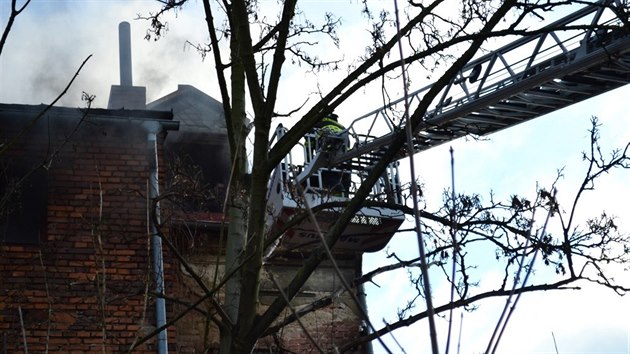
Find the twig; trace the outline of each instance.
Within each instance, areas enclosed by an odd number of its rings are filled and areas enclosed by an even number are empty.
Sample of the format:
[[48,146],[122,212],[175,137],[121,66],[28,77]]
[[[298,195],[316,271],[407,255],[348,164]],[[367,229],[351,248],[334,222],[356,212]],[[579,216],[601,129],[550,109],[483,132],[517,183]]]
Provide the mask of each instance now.
[[396,33],[398,48],[400,59],[400,67],[402,76],[404,95],[406,144],[408,149],[409,161],[411,180],[411,188],[416,232],[417,236],[420,259],[421,270],[424,288],[426,306],[429,314],[429,328],[432,352],[434,354],[439,354],[439,349],[437,341],[437,332],[434,318],[435,314],[432,299],[429,275],[424,245],[424,239],[421,227],[418,202],[419,191],[415,177],[416,176],[414,158],[413,159],[414,148],[412,126],[409,111],[409,95],[407,85],[407,79],[405,67],[405,62],[403,53],[399,13],[397,0],[394,0],[396,23]]
[[52,301],[50,295],[48,283],[47,272],[45,267],[43,263],[43,259],[42,254],[40,249],[39,252],[39,258],[42,269],[46,294],[48,306],[47,329],[45,348],[45,353],[48,353],[49,349],[50,335],[51,331],[51,327],[52,321],[51,322],[52,312]]
[[[521,259],[519,263],[519,267],[517,270],[515,279],[511,290],[506,301],[506,303],[491,337],[489,341],[488,346],[485,353],[489,353],[495,338],[503,320],[512,297],[515,292],[517,287],[520,280],[520,275],[524,265],[528,247],[531,239],[530,237],[526,237],[526,241]],[[530,234],[533,227],[533,222],[535,215],[535,208],[532,214],[532,223],[527,233]]]
[[21,328],[23,340],[24,348],[24,354],[28,354],[28,347],[26,337],[26,333],[23,318],[21,306],[18,306],[18,310],[19,314]]
[[[350,286],[344,277],[334,258],[330,249],[327,244],[318,222],[310,206],[302,188],[297,182],[294,187],[298,190],[299,194],[303,201],[305,209],[316,230],[315,230],[321,241],[324,250],[343,286],[351,297],[353,301],[357,306],[363,318],[364,318],[373,332],[375,328],[369,319],[365,309],[361,305],[361,303],[354,292],[352,291]],[[386,351],[391,354],[391,352],[379,336],[377,339]]]
[[[189,307],[185,309],[179,314],[173,317],[169,320],[163,325],[154,329],[154,330],[139,339],[138,338],[127,348],[127,352],[130,353],[136,348],[169,327],[173,325],[182,318],[189,312],[197,307],[201,303],[209,298],[215,294],[205,294]],[[158,296],[161,294],[154,294]]]
[[299,309],[295,314],[290,316],[286,316],[282,321],[270,327],[264,332],[263,336],[270,335],[278,331],[294,321],[295,321],[297,317],[302,317],[309,313],[325,307],[333,303],[334,299],[338,298],[345,290],[342,286],[336,291],[309,304]]
[[[449,150],[450,154],[451,170],[451,225],[450,229],[452,242],[452,264],[450,298],[451,304],[454,300],[454,296],[456,284],[455,282],[456,270],[456,254],[457,250],[456,229],[456,223],[455,219],[456,215],[456,204],[455,183],[454,160],[454,151],[452,145]],[[449,311],[449,315],[447,337],[445,352],[445,354],[449,353],[450,342],[452,329],[453,317],[453,307]]]
[[[495,330],[495,334],[498,327],[501,326],[501,329],[495,343],[491,353],[493,354],[496,352],[499,343],[510,319],[523,292],[519,292],[516,296],[514,303],[511,307],[504,322],[502,324],[500,319]],[[534,264],[538,253],[541,248],[537,247],[531,260],[528,265],[521,287],[524,288],[531,273],[532,273]],[[555,208],[555,198],[557,190],[554,189],[552,204],[549,209],[539,238],[542,240],[547,228],[548,222]],[[522,262],[519,268],[514,284],[516,286],[519,281],[518,275],[523,268],[525,253],[524,251]],[[513,293],[511,293],[506,301],[506,305],[501,317],[503,317],[510,303]]]
[[[249,259],[245,259],[239,266],[224,275],[221,281],[210,290],[203,280],[194,270],[170,240],[161,232],[161,228],[159,226],[156,231],[158,235],[176,258],[184,268],[193,278],[204,292],[204,294],[199,300],[189,307],[185,309],[178,315],[172,318],[166,323],[139,339],[134,340],[133,344],[127,348],[128,352],[132,352],[135,348],[149,340],[163,330],[174,324],[186,315],[190,311],[195,308],[204,301],[208,299],[223,321],[222,322],[213,317],[211,319],[218,325],[228,326],[230,330],[233,325],[220,305],[215,297],[218,290],[225,285],[226,281],[232,277]],[[149,210],[150,217],[156,219],[156,204],[165,196],[159,196],[152,201]]]
[[21,8],[17,9],[16,6],[16,0],[12,0],[11,7],[11,13],[7,24],[0,40],[0,55],[1,55],[3,48],[5,44],[14,21],[17,16],[27,7],[31,0],[27,0]]
[[[92,226],[91,232],[95,248],[98,254],[98,258],[100,258],[100,266],[101,266],[100,277],[98,271],[96,271],[96,282],[99,298],[99,304],[101,315],[101,334],[102,342],[101,347],[104,354],[106,353],[106,343],[107,339],[106,324],[106,271],[105,258],[102,239],[101,230],[103,207],[103,191],[98,166],[95,167],[97,173],[99,198],[98,203],[98,219],[96,225]],[[97,267],[99,263],[98,259],[95,260]]]
[[62,92],[48,105],[36,116],[11,140],[7,142],[0,147],[0,155],[6,151],[27,132],[53,107],[67,92],[74,81],[78,76],[83,67],[92,56],[91,53],[82,63],[72,78]]
[[[151,263],[146,261],[146,268],[145,287],[143,297],[143,305],[142,314],[141,318],[139,322],[139,326],[144,325],[148,306],[149,295],[149,291],[151,272]],[[146,254],[151,254],[151,243],[150,220],[150,212],[151,206],[149,198],[146,198],[146,242]],[[138,332],[135,337],[133,342],[129,347],[127,353],[131,353],[131,350],[137,346],[137,343],[140,338],[140,332]],[[147,179],[146,184],[146,195],[149,196],[149,182]]]
[[[56,157],[70,141],[78,131],[81,126],[82,126],[84,121],[88,118],[91,108],[93,102],[95,97],[94,95],[90,95],[84,91],[82,94],[82,101],[86,101],[86,108],[83,110],[82,115],[78,122],[73,129],[65,138],[61,143],[54,151],[50,152],[50,145],[46,154],[46,158],[42,164],[42,167],[49,171]],[[49,145],[51,140],[49,137]]]
[[464,312],[460,313],[460,325],[458,339],[457,350],[457,354],[460,354],[461,344],[461,338],[463,326],[463,320],[464,314],[462,313]]
[[[86,118],[88,117],[94,97],[84,92],[82,99],[87,102],[87,106],[79,121],[72,131],[63,141],[58,148],[51,152],[50,151],[50,145],[43,161],[38,165],[34,167],[18,180],[15,183],[14,189],[18,188],[36,171],[40,168],[43,168],[48,171],[50,169],[55,158],[72,138],[76,133]],[[7,144],[13,144],[19,137],[19,135],[26,133],[31,128],[35,121],[30,121],[29,126],[24,129],[12,140],[9,143],[1,145],[0,155],[8,148]],[[0,199],[0,209],[4,208],[9,203],[9,199],[12,193],[5,193]],[[44,113],[40,113],[34,120],[36,120]]]
[[[235,325],[213,295],[218,287],[215,287],[213,291],[206,285],[204,281],[191,266],[170,239],[164,235],[161,229],[161,224],[155,226],[157,226],[155,231],[156,235],[160,237],[162,241],[168,248],[172,254],[179,261],[181,266],[185,269],[205,293],[226,325],[231,327]],[[157,206],[162,199],[166,199],[168,195],[161,194],[153,199],[151,202],[150,216],[152,220],[158,220],[157,210]],[[249,259],[245,259],[242,264],[232,271],[228,272],[230,277],[237,271],[241,269],[239,268]],[[227,273],[224,279],[225,281],[228,277]],[[220,285],[224,284],[223,280]],[[217,319],[215,322],[219,322]]]
[[270,278],[271,280],[279,291],[281,295],[285,300],[290,310],[306,336],[310,340],[320,353],[326,353],[315,340],[305,326],[301,320],[295,309],[291,304],[290,301],[273,275],[273,274],[269,273]]
[[406,352],[395,337],[392,330],[390,330],[390,327],[388,322],[384,319],[383,318],[383,322],[386,328],[388,329],[388,333],[392,338],[401,351],[402,353],[406,354]]

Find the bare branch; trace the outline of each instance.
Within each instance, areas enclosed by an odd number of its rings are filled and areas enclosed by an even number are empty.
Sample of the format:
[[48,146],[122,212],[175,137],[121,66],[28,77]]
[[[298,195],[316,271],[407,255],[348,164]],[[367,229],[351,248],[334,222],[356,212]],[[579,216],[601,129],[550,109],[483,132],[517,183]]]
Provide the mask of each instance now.
[[1,54],[13,24],[17,16],[27,7],[31,0],[28,0],[18,9],[16,5],[17,0],[12,0],[11,5],[11,12],[6,26],[0,39],[0,56]]

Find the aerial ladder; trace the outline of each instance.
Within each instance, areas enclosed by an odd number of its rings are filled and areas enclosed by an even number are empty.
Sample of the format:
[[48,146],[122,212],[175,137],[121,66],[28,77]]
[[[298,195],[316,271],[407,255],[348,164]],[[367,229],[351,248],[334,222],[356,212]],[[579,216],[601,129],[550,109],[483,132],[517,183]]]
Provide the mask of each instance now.
[[[398,170],[399,160],[407,157],[410,150],[415,154],[464,136],[484,136],[519,124],[620,87],[630,83],[630,30],[627,4],[620,0],[599,0],[549,25],[539,34],[525,36],[468,63],[440,93],[427,111],[420,129],[413,134],[413,150],[403,148],[373,189],[368,200],[396,205],[405,205]],[[320,147],[315,133],[306,136],[304,144],[295,148],[277,167],[272,174],[269,185],[268,222],[271,231],[278,231],[307,204],[311,208],[324,203],[347,201],[394,140],[397,132],[404,128],[401,123],[396,124],[392,116],[401,111],[402,98],[355,119],[347,129],[349,142],[340,142],[345,146],[333,153]],[[382,249],[404,221],[404,214],[394,207],[364,207],[357,213],[336,245],[336,249],[370,252]],[[312,222],[307,218],[285,230],[277,246],[287,249],[302,248],[317,244],[319,239]],[[317,221],[323,231],[332,223],[341,207],[317,214]],[[411,109],[418,104],[431,84],[407,95]],[[337,176],[341,187],[332,192],[330,187],[323,184],[331,175]],[[271,142],[282,137],[287,128],[278,126]],[[571,31],[557,30],[567,26],[583,27]]]

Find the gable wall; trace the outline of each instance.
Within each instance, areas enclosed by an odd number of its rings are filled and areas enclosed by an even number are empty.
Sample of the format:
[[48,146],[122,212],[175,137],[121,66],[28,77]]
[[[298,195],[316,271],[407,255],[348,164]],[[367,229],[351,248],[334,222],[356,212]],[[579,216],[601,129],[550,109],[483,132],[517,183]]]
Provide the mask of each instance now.
[[[47,222],[38,245],[0,244],[0,352],[20,352],[24,350],[23,335],[30,352],[62,352],[66,353],[115,352],[123,350],[137,338],[154,329],[153,298],[147,293],[146,282],[151,276],[147,230],[147,195],[148,159],[146,133],[141,127],[127,123],[86,122],[74,133],[74,123],[44,134],[36,130],[4,156],[18,157],[28,148],[40,145],[39,150],[51,165],[47,172],[48,189]],[[133,352],[155,352],[153,339]],[[166,255],[167,287],[172,277],[172,264]],[[169,331],[171,348],[176,347],[174,330]],[[10,129],[4,129],[2,134],[11,134]]]

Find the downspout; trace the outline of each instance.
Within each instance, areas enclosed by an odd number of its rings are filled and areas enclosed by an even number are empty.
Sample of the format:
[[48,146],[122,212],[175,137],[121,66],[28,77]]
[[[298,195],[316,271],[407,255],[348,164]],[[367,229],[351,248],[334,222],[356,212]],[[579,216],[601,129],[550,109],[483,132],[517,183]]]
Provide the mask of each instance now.
[[[155,204],[155,210],[154,217],[149,219],[149,229],[151,236],[152,265],[154,276],[154,281],[155,293],[159,294],[155,301],[156,324],[156,328],[160,328],[166,325],[166,313],[164,277],[164,272],[162,246],[162,241],[159,235],[157,226],[160,222],[160,207],[159,202]],[[149,200],[152,201],[159,196],[159,171],[158,158],[157,135],[160,131],[169,129],[177,130],[178,122],[168,122],[171,124],[161,124],[155,123],[156,127],[150,129],[147,136],[149,168]],[[167,354],[168,350],[167,329],[165,328],[157,334],[157,354]]]

